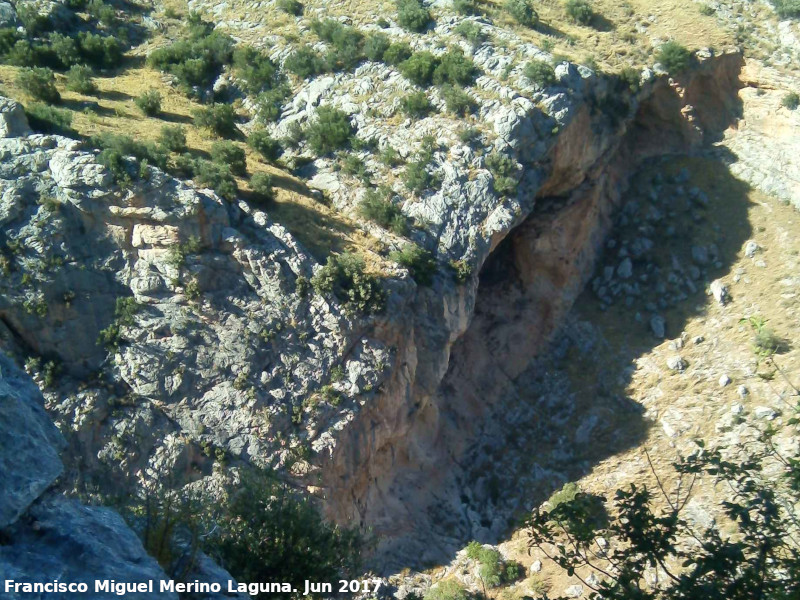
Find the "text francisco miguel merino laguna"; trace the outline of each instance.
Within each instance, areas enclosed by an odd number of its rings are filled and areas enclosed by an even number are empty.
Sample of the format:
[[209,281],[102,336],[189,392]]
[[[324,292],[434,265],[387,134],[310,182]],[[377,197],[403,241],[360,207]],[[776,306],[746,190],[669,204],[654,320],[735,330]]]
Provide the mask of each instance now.
[[[217,593],[223,592],[223,584],[218,582],[207,583],[196,580],[191,582],[180,582],[172,580],[151,580],[136,583],[120,582],[111,579],[96,580],[91,584],[83,582],[63,582],[56,580],[45,582],[21,582],[13,580],[4,580],[4,593],[39,594],[48,593],[66,594],[103,593],[124,596],[128,594],[151,593]],[[289,583],[238,583],[230,579],[224,591],[230,593],[246,593],[253,596],[263,593],[282,593],[293,594],[301,591]],[[381,579],[339,580],[339,592],[375,592],[381,586]],[[333,583],[315,583],[305,579],[303,595],[333,592]]]

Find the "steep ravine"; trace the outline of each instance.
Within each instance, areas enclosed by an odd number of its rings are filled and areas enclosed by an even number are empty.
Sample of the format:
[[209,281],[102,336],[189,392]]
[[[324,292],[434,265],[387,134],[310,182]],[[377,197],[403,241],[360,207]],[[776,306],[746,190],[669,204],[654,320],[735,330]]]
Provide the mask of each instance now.
[[[421,292],[411,310],[415,316],[417,337],[395,338],[397,366],[376,402],[366,407],[343,434],[329,463],[324,465],[322,486],[328,515],[342,522],[357,522],[371,529],[378,538],[377,566],[389,569],[435,563],[474,537],[493,542],[506,528],[508,515],[498,514],[493,521],[482,520],[469,507],[472,498],[487,494],[464,484],[469,465],[461,463],[491,413],[506,405],[513,410],[515,380],[545,347],[583,287],[611,223],[611,217],[628,180],[642,161],[651,157],[692,151],[715,139],[739,115],[738,75],[744,61],[738,53],[703,59],[694,70],[674,80],[660,76],[631,99],[633,107],[625,117],[609,122],[608,111],[590,102],[581,107],[551,147],[532,212],[503,238],[495,239],[478,276],[459,295],[432,298]],[[438,327],[426,327],[426,323],[438,320]]]

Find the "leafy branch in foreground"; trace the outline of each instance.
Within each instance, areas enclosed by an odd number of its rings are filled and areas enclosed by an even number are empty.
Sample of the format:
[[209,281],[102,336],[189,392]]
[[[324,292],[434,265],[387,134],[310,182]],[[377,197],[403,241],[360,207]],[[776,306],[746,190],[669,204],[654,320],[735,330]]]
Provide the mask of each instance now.
[[[547,511],[536,510],[529,521],[529,550],[538,549],[591,590],[590,599],[680,599],[737,600],[797,598],[800,593],[800,530],[797,509],[800,498],[800,460],[780,452],[773,441],[777,432],[769,427],[759,433],[755,444],[709,450],[699,441],[696,453],[673,464],[678,481],[669,492],[646,456],[657,482],[657,492],[632,484],[629,489],[615,491],[613,516],[605,513],[605,497],[581,493]],[[701,532],[681,516],[699,477],[710,477],[730,493],[719,507],[728,522],[723,530],[711,527]],[[787,426],[794,428],[799,423],[800,403],[795,405]],[[596,579],[588,576],[593,571]]]

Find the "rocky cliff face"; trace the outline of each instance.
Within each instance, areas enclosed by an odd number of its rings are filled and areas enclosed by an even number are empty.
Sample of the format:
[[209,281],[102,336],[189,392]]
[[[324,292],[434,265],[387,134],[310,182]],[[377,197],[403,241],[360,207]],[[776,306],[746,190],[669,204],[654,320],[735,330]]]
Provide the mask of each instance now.
[[[494,193],[484,158],[433,118],[400,142],[413,148],[425,133],[435,133],[442,148],[434,156],[442,188],[405,203],[403,211],[430,224],[415,240],[433,251],[441,268],[430,287],[420,287],[400,268],[385,278],[390,300],[384,314],[372,317],[353,315],[335,299],[304,291],[318,263],[283,227],[244,202],[228,202],[148,167],[144,180],[123,187],[74,139],[31,133],[17,104],[5,100],[0,107],[0,217],[4,276],[0,282],[0,340],[17,358],[36,357],[28,366],[46,390],[47,406],[70,444],[69,481],[104,480],[126,483],[171,471],[183,482],[204,478],[210,482],[232,461],[288,469],[320,497],[329,517],[374,528],[395,561],[433,558],[477,527],[498,530],[500,523],[476,525],[468,514],[456,521],[441,548],[431,545],[428,527],[458,501],[459,461],[481,426],[482,417],[506,398],[511,380],[536,356],[584,283],[616,201],[633,167],[646,156],[693,148],[725,125],[734,113],[739,54],[707,55],[696,70],[675,82],[646,72],[636,95],[567,62],[557,67],[558,89],[524,96],[495,83],[505,63],[493,54],[474,58],[491,75],[481,85],[501,98],[481,99],[480,115],[491,126],[493,149],[512,155],[517,165],[518,191],[511,198]],[[356,70],[354,80],[313,82],[298,96],[346,107],[355,81],[385,81],[392,75],[370,64]],[[357,199],[324,161],[316,165],[320,187],[326,187],[336,207],[347,211]],[[472,275],[462,284],[445,267],[451,260],[465,260]],[[276,129],[309,116],[301,109],[285,114]],[[377,133],[366,117],[359,125],[359,136]]]

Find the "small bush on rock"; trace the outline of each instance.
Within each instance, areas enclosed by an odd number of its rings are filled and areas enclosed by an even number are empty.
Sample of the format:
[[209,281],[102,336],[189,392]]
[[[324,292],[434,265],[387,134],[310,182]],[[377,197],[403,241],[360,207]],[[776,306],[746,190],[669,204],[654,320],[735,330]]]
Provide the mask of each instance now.
[[447,579],[438,583],[430,588],[424,595],[424,600],[469,600],[470,596],[465,588],[460,585],[455,579]]
[[506,0],[504,7],[507,12],[520,24],[527,27],[535,27],[538,22],[538,15],[529,0]]
[[317,272],[311,280],[312,287],[319,295],[328,295],[332,293],[347,305],[350,309],[363,313],[374,313],[379,312],[383,309],[385,302],[385,293],[382,288],[379,279],[374,275],[366,273],[364,260],[357,254],[346,252],[340,255],[333,255],[328,258],[326,265]]
[[796,18],[800,17],[800,0],[771,0],[772,3],[779,17],[784,18]]
[[461,50],[457,48],[451,48],[444,54],[440,58],[433,74],[433,81],[437,84],[449,83],[455,85],[468,85],[472,83],[475,77],[477,70],[472,60],[465,56]]
[[390,65],[398,66],[412,56],[413,52],[409,44],[402,42],[394,42],[389,45],[383,55],[383,61]]
[[437,268],[436,262],[431,253],[415,244],[408,244],[401,249],[390,254],[390,258],[404,267],[407,268],[414,279],[419,285],[428,286],[432,284]]
[[325,72],[325,62],[319,54],[312,48],[306,45],[300,48],[285,59],[284,66],[285,69],[303,79]]
[[431,16],[429,11],[425,8],[420,0],[395,0],[398,14],[398,22],[404,28],[410,31],[417,32],[423,32],[431,21]]
[[453,0],[453,8],[457,14],[463,15],[467,16],[477,14],[478,10],[476,5],[475,0]]
[[425,117],[430,111],[432,107],[424,91],[418,91],[410,94],[401,99],[401,106],[403,111],[408,115],[412,117],[419,118]]
[[319,155],[323,155],[345,147],[349,141],[353,131],[348,116],[344,112],[329,106],[322,106],[317,109],[317,119],[309,125],[305,132],[306,138],[312,150]]
[[408,229],[407,220],[398,206],[391,202],[386,191],[370,189],[365,195],[359,206],[359,212],[360,216],[374,222],[380,226],[393,232],[398,235],[405,235]]
[[555,69],[548,63],[541,60],[532,60],[525,65],[523,72],[524,76],[532,83],[543,88],[552,85],[556,82]]
[[55,86],[55,79],[53,71],[48,68],[22,68],[17,75],[17,85],[34,98],[52,104],[60,102],[61,97]]
[[515,177],[517,171],[516,164],[512,159],[505,155],[498,152],[495,152],[486,157],[486,165],[493,175],[493,185],[495,192],[504,196],[511,196],[516,193],[517,185],[517,181]]
[[233,142],[225,141],[220,141],[212,144],[210,153],[212,161],[220,165],[226,165],[234,175],[238,175],[242,176],[246,174],[246,155],[244,150]]
[[482,27],[477,23],[473,21],[463,21],[454,30],[456,33],[472,43],[474,46],[478,46],[486,40],[486,35],[484,32]]
[[458,87],[448,84],[440,86],[440,92],[446,104],[448,112],[460,116],[464,116],[474,111],[476,103],[468,93]]
[[406,60],[401,63],[398,68],[403,75],[412,82],[422,87],[426,87],[431,84],[433,78],[434,72],[439,65],[439,61],[437,57],[428,51],[421,51],[415,53]]
[[238,189],[233,175],[227,165],[223,165],[203,159],[197,159],[192,166],[193,170],[193,178],[199,186],[211,188],[221,197],[230,200],[235,199]]
[[677,42],[673,41],[668,41],[661,46],[656,58],[659,63],[661,63],[668,73],[673,74],[677,74],[687,69],[689,65],[692,56],[689,50]]
[[790,92],[784,96],[781,102],[782,106],[790,110],[796,110],[800,105],[800,95],[794,92]]
[[379,32],[368,35],[365,39],[363,49],[365,56],[372,61],[380,61],[384,60],[384,55],[391,45],[390,39],[386,34]]

